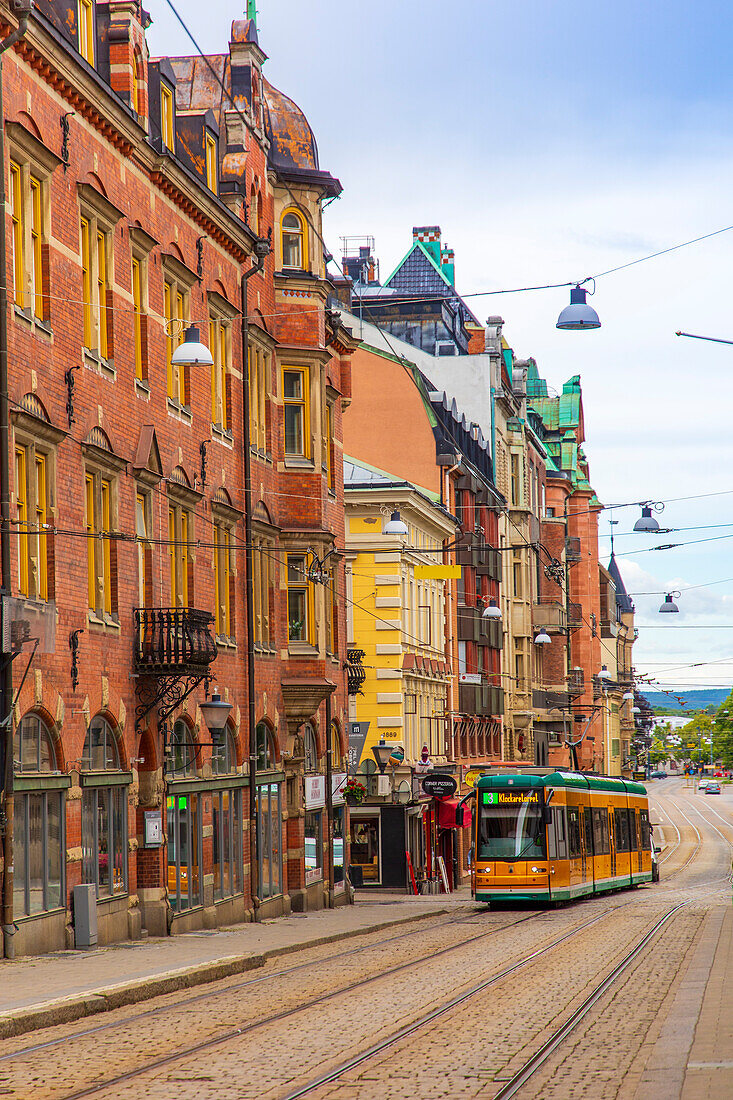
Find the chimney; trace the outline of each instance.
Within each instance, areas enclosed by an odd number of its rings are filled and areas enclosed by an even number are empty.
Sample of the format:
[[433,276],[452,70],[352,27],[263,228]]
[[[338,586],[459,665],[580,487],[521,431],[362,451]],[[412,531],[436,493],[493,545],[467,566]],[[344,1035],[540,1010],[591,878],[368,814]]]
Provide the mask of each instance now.
[[441,250],[441,268],[443,273],[453,287],[455,286],[455,255],[454,250],[446,247]]
[[423,246],[435,263],[437,267],[441,268],[441,230],[439,226],[424,226],[420,227],[413,227],[413,241],[419,241]]

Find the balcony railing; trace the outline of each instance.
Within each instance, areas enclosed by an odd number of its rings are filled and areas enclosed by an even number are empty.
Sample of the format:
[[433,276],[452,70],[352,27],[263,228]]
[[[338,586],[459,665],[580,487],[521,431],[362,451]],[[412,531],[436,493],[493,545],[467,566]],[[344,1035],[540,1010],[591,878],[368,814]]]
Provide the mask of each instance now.
[[460,683],[459,688],[459,710],[462,714],[485,715],[500,717],[503,713],[504,708],[503,689],[499,687],[486,684],[472,684]]
[[135,646],[135,665],[138,673],[153,675],[186,674],[204,673],[216,657],[217,653],[216,643],[210,629],[215,617],[208,612],[190,608],[136,608],[134,614],[136,631]]
[[363,694],[362,690],[362,686],[366,678],[366,672],[362,663],[366,653],[360,649],[353,648],[347,650],[347,660],[344,665],[347,673],[347,688],[349,696],[354,696],[358,694]]
[[582,668],[576,667],[571,670],[567,679],[568,689],[569,696],[576,697],[582,695],[585,689],[584,672]]
[[566,610],[563,603],[547,599],[541,599],[533,604],[532,619],[534,628],[543,628],[551,632],[565,632],[567,624]]

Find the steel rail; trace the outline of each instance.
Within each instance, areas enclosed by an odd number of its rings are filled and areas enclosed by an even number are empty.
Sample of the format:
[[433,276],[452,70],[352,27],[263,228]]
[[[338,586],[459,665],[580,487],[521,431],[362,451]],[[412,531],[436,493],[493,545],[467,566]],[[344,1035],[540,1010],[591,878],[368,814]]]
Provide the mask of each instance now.
[[[174,1003],[152,1007],[119,1020],[114,1020],[78,1030],[60,1037],[25,1046],[15,1051],[0,1055],[0,1063],[11,1061],[90,1035],[125,1026],[145,1018],[179,1010],[212,998],[225,995],[307,969],[312,970],[314,966],[324,964],[371,950],[380,949],[388,944],[432,931],[464,923],[476,917],[475,911],[463,918],[452,918],[427,927],[422,925],[415,930],[383,938],[377,941],[334,953],[317,960],[311,960],[253,978],[182,998]],[[465,943],[470,943],[545,915],[544,911],[531,914],[492,928],[443,950],[457,950]],[[416,960],[415,964],[424,962],[435,956],[435,951]],[[113,1011],[127,1006],[119,1005],[102,1011]],[[211,979],[218,985],[227,979]],[[162,993],[156,999],[171,995]],[[89,996],[96,995],[91,990]]]
[[[81,1100],[166,1066],[230,1042],[273,1023],[277,1023],[320,1005],[411,968],[424,966],[426,962],[460,949],[477,940],[486,938],[489,933],[484,933],[453,946],[434,951],[430,955],[398,965],[371,977],[361,979],[302,1004],[242,1026],[149,1061],[131,1070],[64,1095],[60,1100]],[[568,931],[544,947],[538,949],[461,995],[429,1015],[430,1019],[447,1011],[452,1007],[527,965],[534,959],[546,954],[589,927],[632,903],[628,902],[623,905],[615,906]],[[412,1028],[402,1029],[406,1033],[424,1025],[429,1019],[423,1016]],[[323,1082],[319,1081],[291,1095],[303,1095]],[[395,1042],[403,1033],[399,1033],[380,1046]],[[542,914],[533,914],[523,920],[534,919]],[[367,1052],[361,1060],[371,1055]],[[333,1078],[326,1076],[323,1081]]]
[[660,918],[624,958],[597,986],[569,1018],[539,1049],[512,1078],[496,1092],[491,1100],[507,1100],[515,1095],[547,1060],[629,966],[642,952],[656,934],[678,911],[686,906],[688,902],[683,902],[676,905]]
[[482,981],[438,1007],[425,1014],[411,1024],[407,1025],[339,1065],[332,1070],[324,1073],[300,1087],[282,1096],[279,1100],[297,1100],[325,1084],[335,1081],[345,1073],[373,1057],[469,1000],[493,985],[528,965],[532,961],[547,954],[569,939],[601,920],[628,906],[632,902],[628,902],[598,915],[582,925],[564,934],[548,945],[535,951],[491,977]]
[[696,846],[692,852],[681,866],[665,876],[665,882],[679,874],[686,869],[689,865],[698,855],[702,844],[702,836],[697,827],[677,804],[677,803],[669,799],[674,807],[691,827],[697,838]]

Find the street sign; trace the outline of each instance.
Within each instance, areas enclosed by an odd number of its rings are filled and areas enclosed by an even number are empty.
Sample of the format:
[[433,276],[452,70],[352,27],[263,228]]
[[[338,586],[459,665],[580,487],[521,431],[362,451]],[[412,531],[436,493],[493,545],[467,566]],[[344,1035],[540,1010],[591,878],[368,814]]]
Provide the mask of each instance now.
[[365,741],[370,723],[369,721],[349,721],[348,750],[348,768],[350,773],[354,774],[359,767]]
[[424,792],[429,795],[435,797],[447,797],[455,793],[457,789],[457,783],[454,777],[450,775],[441,773],[431,773],[423,778],[422,785]]

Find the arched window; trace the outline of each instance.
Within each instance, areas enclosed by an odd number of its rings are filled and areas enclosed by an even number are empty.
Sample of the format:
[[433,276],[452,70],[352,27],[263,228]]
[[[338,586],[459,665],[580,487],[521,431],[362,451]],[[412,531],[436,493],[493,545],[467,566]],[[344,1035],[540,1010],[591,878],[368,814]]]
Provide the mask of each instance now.
[[338,727],[335,721],[332,720],[330,732],[330,746],[332,754],[332,768],[339,771],[341,764],[341,751],[339,733]]
[[32,713],[23,717],[16,730],[14,741],[14,770],[24,774],[23,790],[16,790],[13,835],[15,865],[14,884],[14,913],[19,917],[59,908],[63,903],[65,862],[64,791],[55,787],[50,790],[42,774],[57,771],[58,763],[50,731],[41,718]]
[[318,757],[317,744],[315,732],[313,727],[310,723],[306,723],[303,732],[305,763],[305,773],[314,773],[318,771]]
[[25,772],[52,772],[57,770],[56,754],[51,734],[43,720],[36,715],[30,714],[23,717],[15,732],[14,743],[14,769],[16,773]]
[[[97,715],[88,726],[81,763],[81,772],[90,773],[82,777],[82,882],[95,884],[98,898],[122,894],[127,891],[127,774],[121,771],[120,753],[114,730],[106,718]],[[116,773],[96,782],[94,774],[99,772]]]
[[274,769],[276,760],[274,741],[271,730],[266,723],[260,722],[256,728],[256,766],[258,771]]
[[282,268],[290,268],[303,269],[305,265],[305,242],[304,225],[301,217],[297,212],[290,210],[283,215],[281,223],[282,247]]
[[236,752],[233,734],[227,725],[225,729],[215,734],[213,738],[212,759],[212,774],[217,775],[224,775],[236,772],[237,767]]
[[196,772],[196,755],[191,735],[188,726],[183,720],[179,719],[175,722],[169,742],[168,753],[168,772],[171,777],[184,778],[195,776]]
[[259,195],[253,182],[250,193],[249,224],[254,233],[259,235]]
[[117,741],[110,723],[103,717],[97,716],[91,722],[86,735],[81,763],[82,771],[115,771],[120,770],[120,759]]

